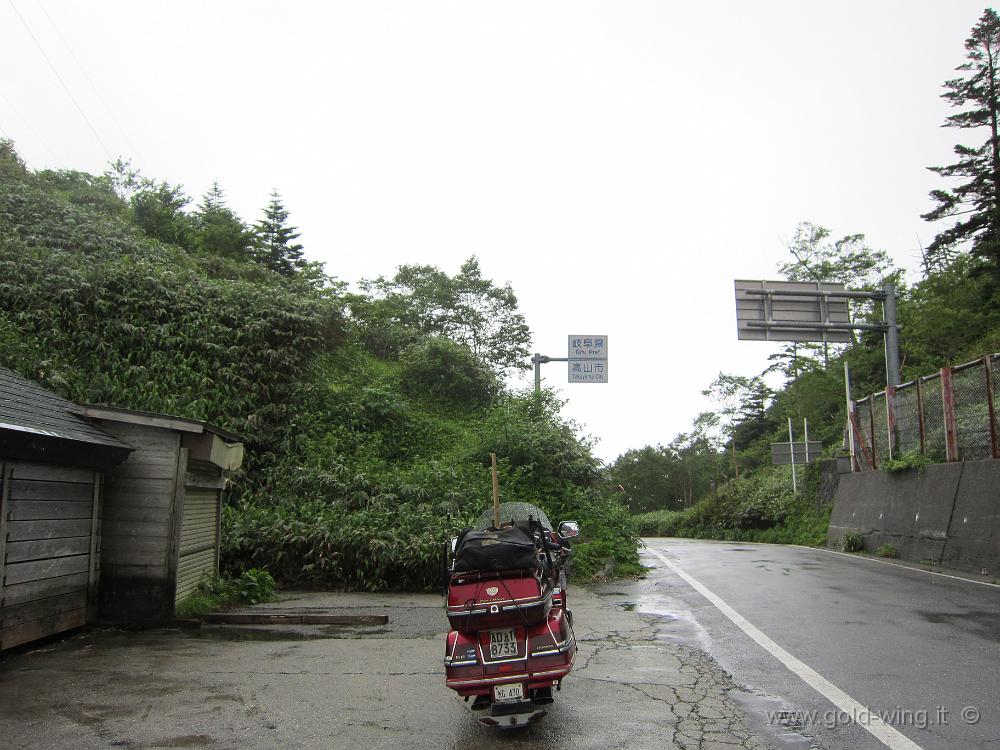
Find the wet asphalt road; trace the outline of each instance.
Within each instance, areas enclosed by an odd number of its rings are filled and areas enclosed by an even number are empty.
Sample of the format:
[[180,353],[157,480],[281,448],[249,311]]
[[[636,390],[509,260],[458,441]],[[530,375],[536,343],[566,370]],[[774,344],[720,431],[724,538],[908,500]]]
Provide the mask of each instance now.
[[1000,749],[1000,589],[874,561],[796,547],[648,538],[643,562],[652,569],[646,579],[617,589],[622,605],[659,620],[658,635],[701,648],[713,656],[749,693],[743,701],[754,722],[783,732],[788,746],[854,750],[885,748],[756,643],[702,595],[649,552],[655,548],[782,647],[859,702],[874,711],[924,750]]

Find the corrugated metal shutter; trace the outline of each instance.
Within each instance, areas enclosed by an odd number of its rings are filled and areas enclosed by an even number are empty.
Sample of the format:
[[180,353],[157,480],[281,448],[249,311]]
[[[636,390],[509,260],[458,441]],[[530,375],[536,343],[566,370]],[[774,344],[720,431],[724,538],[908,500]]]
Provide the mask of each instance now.
[[83,625],[88,621],[88,606],[96,589],[98,547],[95,490],[98,475],[94,470],[26,463],[7,463],[0,478],[0,650]]
[[185,493],[180,540],[175,601],[179,602],[194,592],[203,576],[216,574],[217,570],[218,522],[220,495],[219,490],[188,486]]

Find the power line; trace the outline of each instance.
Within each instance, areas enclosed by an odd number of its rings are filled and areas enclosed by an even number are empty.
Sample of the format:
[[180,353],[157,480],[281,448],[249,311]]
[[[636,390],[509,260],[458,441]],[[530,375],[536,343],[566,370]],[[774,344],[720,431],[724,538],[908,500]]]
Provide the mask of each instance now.
[[36,4],[42,12],[60,39],[76,65],[77,69],[81,72],[114,124],[124,137],[132,151],[132,156],[140,156],[134,143],[127,132],[122,126],[120,122],[81,62],[71,46],[45,7],[41,0],[36,0]]
[[112,160],[111,153],[93,125],[63,79],[37,39],[24,18],[12,0],[8,0],[8,2],[21,22],[28,34],[34,42],[40,53],[62,86],[67,95],[85,122],[104,152],[108,161]]

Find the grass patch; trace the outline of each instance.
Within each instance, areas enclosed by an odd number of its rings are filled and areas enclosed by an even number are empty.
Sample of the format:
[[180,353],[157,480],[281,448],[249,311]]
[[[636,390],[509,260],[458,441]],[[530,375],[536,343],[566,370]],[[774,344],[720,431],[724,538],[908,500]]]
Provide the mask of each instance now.
[[176,616],[182,618],[191,617],[228,607],[240,605],[251,605],[267,601],[273,601],[275,597],[275,580],[266,570],[254,568],[245,571],[238,577],[215,576],[203,579],[194,593],[179,603],[176,608]]
[[921,472],[929,465],[933,463],[930,458],[918,452],[912,451],[904,454],[897,459],[887,460],[881,463],[880,470],[889,473],[897,473],[914,470]]
[[859,533],[849,532],[842,537],[841,542],[842,550],[845,552],[859,552],[864,550],[864,545],[863,536]]

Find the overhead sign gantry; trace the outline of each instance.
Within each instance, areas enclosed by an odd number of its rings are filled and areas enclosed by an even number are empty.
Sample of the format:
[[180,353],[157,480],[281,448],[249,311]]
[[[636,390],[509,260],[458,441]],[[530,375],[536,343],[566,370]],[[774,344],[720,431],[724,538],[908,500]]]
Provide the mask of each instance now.
[[[851,342],[851,331],[875,331],[884,334],[885,342],[887,385],[899,385],[899,354],[895,291],[892,283],[885,283],[880,291],[849,291],[843,284],[830,282],[798,282],[751,280],[735,280],[738,338],[744,340],[843,343]],[[858,323],[851,321],[848,300],[873,300],[883,303],[883,323]]]

